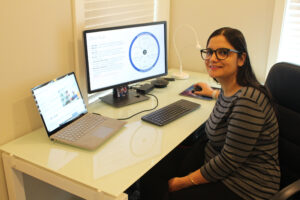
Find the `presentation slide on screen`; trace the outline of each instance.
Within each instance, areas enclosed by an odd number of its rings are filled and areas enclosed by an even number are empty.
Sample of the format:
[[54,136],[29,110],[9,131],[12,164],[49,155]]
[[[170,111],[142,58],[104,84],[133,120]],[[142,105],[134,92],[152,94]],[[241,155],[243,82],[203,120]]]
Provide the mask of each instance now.
[[91,89],[104,88],[112,85],[116,85],[134,80],[137,80],[163,73],[165,70],[165,51],[164,24],[156,24],[145,26],[94,32],[89,32],[86,36],[88,59],[89,75],[90,77]]

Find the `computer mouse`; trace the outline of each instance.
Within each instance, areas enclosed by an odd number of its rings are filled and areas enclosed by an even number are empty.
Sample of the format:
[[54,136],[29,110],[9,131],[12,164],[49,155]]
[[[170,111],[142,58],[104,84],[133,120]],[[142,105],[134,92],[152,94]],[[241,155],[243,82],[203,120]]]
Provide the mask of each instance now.
[[194,87],[194,91],[202,91],[202,87],[198,85],[195,85]]

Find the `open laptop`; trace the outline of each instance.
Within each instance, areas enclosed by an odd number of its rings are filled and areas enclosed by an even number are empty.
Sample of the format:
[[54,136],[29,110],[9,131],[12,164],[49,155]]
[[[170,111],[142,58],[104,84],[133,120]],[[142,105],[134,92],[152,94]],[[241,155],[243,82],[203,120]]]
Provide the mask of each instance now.
[[126,124],[126,122],[102,116],[101,114],[88,113],[79,88],[74,72],[72,72],[63,76],[33,88],[32,89],[32,93],[41,117],[48,135],[50,139],[86,149],[92,150],[98,147]]

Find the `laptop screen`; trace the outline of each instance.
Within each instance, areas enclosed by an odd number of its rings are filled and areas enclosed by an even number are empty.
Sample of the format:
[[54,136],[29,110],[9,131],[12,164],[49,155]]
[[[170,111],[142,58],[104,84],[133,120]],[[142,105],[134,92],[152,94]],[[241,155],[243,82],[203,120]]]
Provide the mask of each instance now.
[[38,86],[32,89],[32,91],[36,104],[48,133],[48,134],[61,128],[69,122],[73,120],[86,113],[87,111],[86,107],[81,95],[76,79],[74,72],[73,72],[56,79],[55,79],[44,84]]

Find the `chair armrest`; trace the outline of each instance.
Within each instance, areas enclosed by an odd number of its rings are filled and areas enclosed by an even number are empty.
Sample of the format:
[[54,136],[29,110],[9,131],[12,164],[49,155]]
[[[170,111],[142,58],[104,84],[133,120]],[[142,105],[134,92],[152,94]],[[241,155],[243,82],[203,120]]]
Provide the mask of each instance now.
[[271,198],[271,200],[285,200],[287,199],[296,193],[300,191],[300,179],[298,179],[298,180],[287,186],[282,189]]

